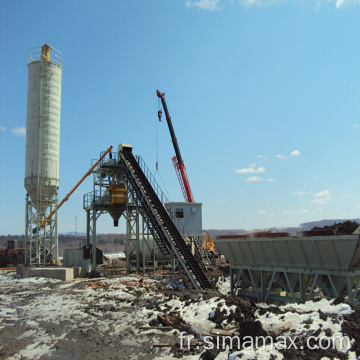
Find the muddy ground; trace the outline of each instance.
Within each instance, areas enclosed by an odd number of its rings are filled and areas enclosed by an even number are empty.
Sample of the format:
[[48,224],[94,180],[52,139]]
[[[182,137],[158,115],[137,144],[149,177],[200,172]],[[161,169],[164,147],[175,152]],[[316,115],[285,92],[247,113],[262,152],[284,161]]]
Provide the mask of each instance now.
[[[297,334],[296,348],[282,349],[265,358],[261,352],[250,355],[238,349],[227,349],[211,350],[204,346],[204,337],[209,330],[198,326],[202,322],[213,328],[221,330],[230,328],[240,337],[275,336],[269,329],[265,329],[258,317],[271,316],[284,317],[298,310],[282,309],[280,304],[272,303],[264,307],[245,298],[235,297],[212,290],[203,291],[171,288],[175,284],[158,278],[170,275],[164,270],[151,280],[138,273],[126,274],[120,263],[99,267],[100,279],[81,279],[70,283],[41,279],[18,279],[14,273],[4,272],[0,273],[0,359],[82,359],[168,359],[172,358],[195,359],[236,359],[235,353],[239,359],[353,359],[360,356],[360,309],[356,306],[351,306],[352,311],[341,313],[328,313],[318,309],[315,316],[323,321],[314,327],[314,310],[309,310],[309,316],[302,325],[303,329],[299,335],[296,328],[289,328],[283,335]],[[350,349],[346,353],[332,348],[325,350],[309,350],[306,341],[310,336],[319,336],[320,333],[330,338],[333,332],[332,328],[324,328],[323,324],[340,324],[343,335],[353,339]],[[193,323],[191,317],[186,317],[183,309],[198,306],[194,316],[200,313],[201,307],[213,304],[214,308],[210,315]],[[181,332],[194,336],[188,349],[181,348],[179,337]],[[208,276],[215,282],[221,277],[227,276],[227,268],[220,268]],[[343,299],[338,299],[332,306],[339,304],[351,308]],[[181,304],[174,308],[174,302]]]

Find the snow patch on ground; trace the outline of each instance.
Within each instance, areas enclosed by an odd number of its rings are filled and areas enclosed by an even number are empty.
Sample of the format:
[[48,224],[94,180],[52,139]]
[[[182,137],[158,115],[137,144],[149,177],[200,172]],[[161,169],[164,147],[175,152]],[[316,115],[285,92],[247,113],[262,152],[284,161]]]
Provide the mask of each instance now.
[[126,258],[126,256],[124,252],[120,252],[118,253],[104,254],[107,258],[111,260],[119,258]]
[[[161,281],[137,276],[128,276],[85,280],[81,279],[68,283],[64,283],[58,280],[39,278],[19,279],[14,272],[0,271],[0,331],[22,325],[24,331],[15,338],[23,344],[9,360],[53,358],[57,343],[62,340],[72,339],[72,332],[86,331],[93,332],[95,328],[98,335],[118,339],[116,343],[142,351],[142,339],[155,343],[165,336],[170,338],[179,337],[179,330],[162,331],[158,329],[140,330],[138,324],[148,325],[150,320],[156,319],[158,315],[177,313],[203,338],[215,328],[214,318],[216,310],[228,315],[236,310],[236,305],[228,306],[220,295],[208,298],[198,293],[182,297],[175,295],[167,296],[156,287],[167,285],[168,289],[179,289],[179,294],[184,295],[185,290],[182,282],[165,280]],[[265,330],[274,330],[290,321],[289,334],[299,335],[320,329],[319,336],[325,335],[325,329],[330,329],[333,336],[342,337],[342,317],[354,312],[348,304],[335,304],[331,301],[323,299],[317,302],[309,301],[303,304],[288,304],[279,306],[277,312],[272,312],[273,305],[259,304],[255,316],[262,324]],[[234,359],[280,360],[284,358],[281,352],[268,345],[257,349],[248,349],[232,352],[228,349],[222,351],[217,355],[216,360]],[[168,348],[153,350],[151,359],[165,360],[175,358]],[[226,294],[230,291],[228,278],[221,278],[217,285],[220,293]],[[61,330],[56,334],[50,333],[43,323],[51,324]],[[190,360],[200,359],[200,355],[184,355],[181,359]],[[354,352],[347,352],[348,360],[355,360],[356,356]],[[222,327],[230,325],[224,320]],[[337,348],[345,353],[348,349]],[[147,307],[147,303],[157,305]]]
[[242,350],[241,351],[230,354],[228,359],[231,360],[254,360],[252,359],[261,360],[279,360],[283,359],[283,355],[277,350],[275,350],[268,346],[255,350],[250,349],[246,349]]
[[343,304],[333,305],[333,300],[328,300],[324,298],[317,302],[312,301],[308,301],[304,304],[288,304],[280,307],[281,310],[293,310],[299,312],[303,312],[318,311],[320,310],[325,313],[339,314],[343,315],[347,314],[351,314],[353,311],[349,304]]
[[181,281],[177,280],[173,280],[168,279],[166,280],[165,281],[170,289],[175,289],[186,290],[186,288],[185,284]]
[[230,277],[220,277],[216,285],[217,290],[220,292],[220,293],[225,295],[230,294]]

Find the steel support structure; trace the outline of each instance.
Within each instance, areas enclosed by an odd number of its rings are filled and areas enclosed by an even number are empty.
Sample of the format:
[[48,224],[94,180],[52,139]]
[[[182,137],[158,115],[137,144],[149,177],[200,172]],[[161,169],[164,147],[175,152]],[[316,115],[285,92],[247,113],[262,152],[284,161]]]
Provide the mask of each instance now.
[[155,243],[153,240],[153,248],[151,248],[149,243],[150,237],[150,231],[147,226],[146,222],[142,219],[142,267],[143,273],[145,276],[146,264],[146,254],[149,253],[150,255],[150,259],[152,259],[153,267],[153,271],[155,274],[155,264],[156,266],[155,257],[155,251],[154,246],[155,248]]
[[170,266],[171,276],[172,279],[177,266],[176,257],[173,256],[172,252],[166,257],[157,258],[158,250],[155,241],[150,239],[151,233],[147,223],[141,215],[138,208],[132,199],[130,194],[127,195],[130,200],[126,212],[124,212],[124,216],[126,219],[126,241],[125,245],[126,263],[126,269],[128,273],[134,266],[137,271],[142,271],[144,275],[151,267],[154,275],[159,263],[164,267]]
[[91,275],[95,275],[96,273],[96,223],[98,219],[98,218],[105,212],[101,210],[97,210],[95,206],[90,208],[86,209],[87,215],[87,223],[86,227],[87,231],[86,239],[87,237],[86,245],[86,249],[90,249],[91,257]]
[[[116,153],[110,153],[111,147],[107,151],[102,153],[99,160],[92,166],[93,180],[93,190],[89,193],[85,194],[83,198],[83,207],[87,215],[86,234],[86,248],[90,249],[91,257],[91,275],[96,275],[96,245],[96,237],[97,231],[96,229],[97,221],[102,214],[109,213],[116,211],[120,213],[126,209],[118,205],[112,205],[107,188],[113,184],[118,185],[122,181],[116,161]],[[97,165],[94,169],[94,165]]]
[[300,269],[278,268],[264,268],[245,266],[230,266],[230,282],[231,294],[245,296],[253,298],[260,302],[265,302],[269,300],[285,302],[301,302],[310,300],[317,295],[332,297],[346,296],[349,302],[354,303],[359,303],[360,270],[348,271],[334,271],[322,270]]
[[[151,232],[147,225],[146,221],[141,217],[140,217],[142,224],[142,231],[141,235],[142,243],[141,249],[142,259],[142,271],[145,276],[146,269],[152,268],[153,274],[155,274],[157,266],[158,260],[156,257],[156,251],[157,249],[155,240],[150,241]],[[172,265],[172,273],[175,269]]]
[[[35,208],[34,204],[29,195],[25,198],[26,208],[25,233],[25,264],[28,266],[43,266],[50,265],[52,262],[56,264],[58,260],[58,232],[57,193],[55,193],[54,197],[49,201],[46,199],[48,206],[46,210],[40,212]],[[55,217],[46,220],[47,215],[55,209]],[[39,200],[40,208],[44,208]]]
[[[93,171],[93,191],[84,195],[84,208],[87,214],[87,235],[86,248],[91,250],[91,273],[95,275],[96,269],[96,255],[94,249],[96,249],[96,222],[101,215],[107,213],[111,213],[115,208],[107,201],[111,201],[106,197],[106,188],[112,184],[122,182],[122,174],[116,162],[116,153],[112,153],[111,157],[102,158],[99,164]],[[145,273],[146,267],[146,259],[148,256],[153,259],[150,263],[152,263],[154,274],[157,262],[155,258],[156,249],[155,248],[155,242],[151,248],[150,243],[150,230],[142,217],[136,204],[131,196],[130,192],[126,192],[126,204],[122,214],[126,220],[126,241],[125,245],[126,263],[126,270],[129,271],[135,267],[137,272],[141,270]]]
[[[201,287],[212,288],[211,284],[185,245],[185,241],[177,231],[163,204],[168,202],[149,170],[140,157],[136,160],[132,158],[138,171],[140,170],[142,178],[141,183],[146,182],[146,189],[139,190],[139,178],[134,182],[133,176],[136,176],[134,169],[127,164],[116,159],[119,153],[102,160],[97,168],[93,172],[93,191],[84,195],[84,208],[87,212],[87,248],[91,248],[92,256],[92,273],[96,272],[96,221],[101,214],[107,212],[111,214],[114,208],[111,195],[108,190],[112,184],[119,184],[125,180],[126,190],[125,206],[119,210],[126,219],[126,266],[127,272],[135,265],[137,271],[141,270],[145,273],[147,262],[147,257],[151,259],[154,273],[157,265],[155,242],[161,253],[161,261],[163,266],[170,263],[172,279],[178,262],[185,271],[195,288]],[[156,207],[150,205],[155,195]],[[153,243],[150,247],[150,233],[153,237]],[[130,176],[133,181],[128,181]]]
[[135,202],[142,216],[145,220],[158,246],[163,254],[169,254],[172,250],[192,284],[196,289],[201,288],[212,288],[212,285],[199,265],[177,229],[151,183],[147,178],[141,166],[141,162],[132,155],[132,146],[120,144],[118,155],[118,163],[122,172],[127,188]]
[[126,256],[126,267],[127,273],[131,268],[133,263],[135,262],[136,270],[140,271],[140,235],[139,233],[140,225],[139,211],[132,200],[128,200],[127,207],[125,215],[126,219],[126,246],[125,250]]
[[272,236],[254,238],[241,236],[217,236],[214,240],[216,246],[225,256],[230,263],[231,271],[231,286],[232,294],[239,294],[252,297],[259,301],[272,300],[298,302],[312,299],[316,295],[330,297],[346,296],[351,303],[359,302],[360,270],[360,240],[358,235],[342,235],[292,236],[281,236],[274,233]]

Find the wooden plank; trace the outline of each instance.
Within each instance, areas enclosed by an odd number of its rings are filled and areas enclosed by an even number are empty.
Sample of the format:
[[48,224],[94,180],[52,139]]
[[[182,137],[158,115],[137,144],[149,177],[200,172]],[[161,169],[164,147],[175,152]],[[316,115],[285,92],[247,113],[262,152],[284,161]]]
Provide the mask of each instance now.
[[148,330],[152,329],[159,330],[164,330],[169,331],[167,330],[172,330],[175,328],[168,326],[142,326],[140,327],[139,328],[139,329],[144,330]]
[[165,316],[158,315],[158,319],[160,323],[161,322],[164,326],[172,325],[173,324],[172,320],[169,315],[163,315]]
[[239,325],[234,325],[236,326],[231,326],[224,329],[225,330],[229,331],[232,330],[239,330]]
[[211,335],[220,336],[234,336],[232,335],[239,336],[240,334],[240,332],[231,330],[229,331],[230,330],[214,329],[211,331]]
[[154,347],[162,348],[167,347],[172,347],[173,345],[174,344],[164,343],[154,343],[153,346]]

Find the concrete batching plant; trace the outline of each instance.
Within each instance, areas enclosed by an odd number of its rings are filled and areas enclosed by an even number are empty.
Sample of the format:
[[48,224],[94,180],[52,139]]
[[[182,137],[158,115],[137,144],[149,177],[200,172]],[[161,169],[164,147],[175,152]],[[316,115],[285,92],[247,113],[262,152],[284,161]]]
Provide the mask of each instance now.
[[24,185],[26,190],[25,247],[25,264],[30,265],[45,265],[53,261],[57,262],[58,250],[57,219],[57,210],[53,218],[47,219],[47,214],[57,207],[57,192],[59,185],[59,163],[60,129],[61,87],[62,69],[62,53],[46,44],[41,47],[31,49],[29,54],[28,71],[26,138],[25,176]]

